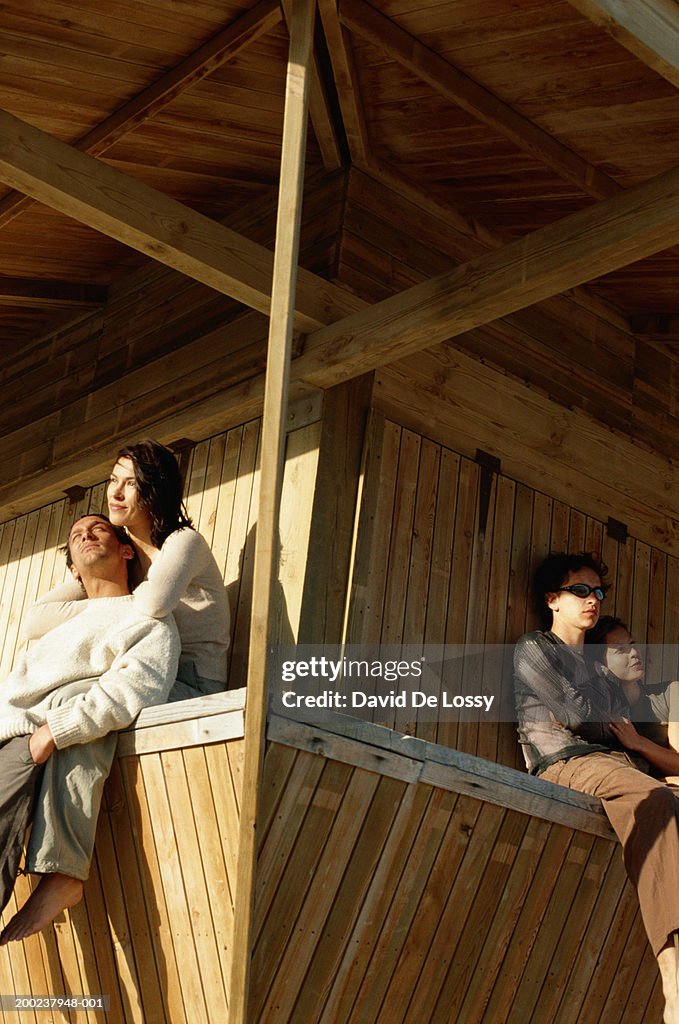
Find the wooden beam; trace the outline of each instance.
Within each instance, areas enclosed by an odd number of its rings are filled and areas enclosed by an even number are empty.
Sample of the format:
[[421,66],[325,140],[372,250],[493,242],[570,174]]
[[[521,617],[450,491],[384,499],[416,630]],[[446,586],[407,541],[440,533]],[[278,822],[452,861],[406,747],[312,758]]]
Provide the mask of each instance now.
[[[309,114],[321,155],[324,168],[328,171],[338,170],[342,165],[342,153],[324,81],[320,62],[315,51],[313,51],[310,69],[309,101]],[[282,4],[286,22],[289,27],[292,13],[291,6],[291,0],[283,0]]]
[[369,159],[369,142],[360,90],[357,79],[350,39],[348,34],[340,24],[336,0],[319,0],[319,9],[329,52],[349,150],[352,161],[359,166],[367,166]]
[[652,336],[658,339],[673,342],[679,340],[679,313],[660,313],[658,314],[637,314],[629,317],[629,327],[632,332],[637,335]]
[[342,25],[381,49],[440,93],[476,118],[483,121],[522,150],[528,152],[586,193],[596,198],[608,198],[622,189],[617,183],[482,87],[363,0],[339,0],[339,17]]
[[77,308],[90,309],[96,308],[106,303],[108,291],[106,287],[82,283],[40,279],[36,280],[0,277],[0,305],[24,308],[49,309],[73,309]]
[[[273,257],[270,251],[94,158],[80,152],[7,113],[0,110],[0,179],[47,205],[265,314],[269,314]],[[363,305],[349,293],[302,270],[299,274],[296,326],[307,332]]]
[[[108,118],[74,143],[75,149],[99,157],[124,136],[172,102],[182,93],[205,78],[260,36],[270,31],[280,22],[282,15],[278,0],[262,0],[254,7],[213,37],[174,68],[117,110]],[[6,225],[34,201],[19,192],[11,192],[0,201],[0,227]]]
[[674,85],[679,87],[679,9],[675,0],[580,0],[570,0],[573,7],[590,20],[604,29],[618,42],[655,71]]
[[293,377],[325,388],[390,362],[555,295],[666,248],[679,241],[679,168],[537,231],[502,248],[479,257],[469,263],[405,291],[309,336],[304,354],[293,363]]
[[279,566],[279,521],[290,362],[292,349],[306,141],[308,83],[312,49],[315,0],[293,0],[291,19],[275,254],[261,444],[260,493],[255,546],[249,652],[242,797],[235,892],[233,946],[239,953],[232,959],[229,1006],[229,1024],[248,1024],[250,969],[254,929],[255,883],[259,839],[258,828],[268,695],[267,674],[269,645],[275,638],[275,617],[273,613],[274,580]]

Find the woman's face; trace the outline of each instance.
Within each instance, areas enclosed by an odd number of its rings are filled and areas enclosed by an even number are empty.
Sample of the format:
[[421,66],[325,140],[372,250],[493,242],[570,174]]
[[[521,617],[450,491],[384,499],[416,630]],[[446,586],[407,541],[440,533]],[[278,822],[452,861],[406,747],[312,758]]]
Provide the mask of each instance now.
[[123,526],[133,533],[140,527],[146,528],[150,525],[151,519],[150,514],[139,502],[133,463],[128,457],[121,457],[119,461],[115,464],[111,473],[107,490],[107,499],[110,521],[118,526]]
[[615,626],[607,635],[605,639],[605,663],[609,670],[619,679],[624,682],[637,682],[644,676],[644,668],[641,658],[628,630],[621,626]]

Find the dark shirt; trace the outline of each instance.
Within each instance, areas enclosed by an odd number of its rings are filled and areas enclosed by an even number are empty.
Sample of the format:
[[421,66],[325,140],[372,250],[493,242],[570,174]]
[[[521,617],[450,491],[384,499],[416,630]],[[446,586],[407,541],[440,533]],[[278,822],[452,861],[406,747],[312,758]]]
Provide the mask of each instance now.
[[631,717],[630,707],[620,686],[602,674],[597,673],[580,652],[565,644],[554,633],[537,631],[520,637],[514,652],[514,684],[519,737],[528,769],[531,773],[538,774],[557,761],[599,751],[624,750],[609,729],[611,720]]

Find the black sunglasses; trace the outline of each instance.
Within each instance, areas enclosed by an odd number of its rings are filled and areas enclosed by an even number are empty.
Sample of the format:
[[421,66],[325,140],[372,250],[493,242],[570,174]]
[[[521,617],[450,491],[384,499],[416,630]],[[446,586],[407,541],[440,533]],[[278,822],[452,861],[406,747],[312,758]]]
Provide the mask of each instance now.
[[603,601],[606,595],[605,590],[600,586],[592,587],[584,583],[578,583],[559,588],[559,591],[567,591],[583,599],[593,593],[600,602]]

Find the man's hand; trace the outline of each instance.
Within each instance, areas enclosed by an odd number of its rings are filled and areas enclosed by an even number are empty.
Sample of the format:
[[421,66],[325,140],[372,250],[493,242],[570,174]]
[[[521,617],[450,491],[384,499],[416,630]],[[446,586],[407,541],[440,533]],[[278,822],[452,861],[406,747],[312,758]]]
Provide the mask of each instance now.
[[29,751],[33,760],[37,764],[42,764],[47,761],[55,748],[55,743],[51,732],[48,725],[46,724],[39,727],[37,731],[31,734],[29,741]]

